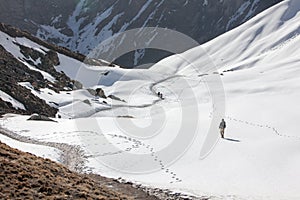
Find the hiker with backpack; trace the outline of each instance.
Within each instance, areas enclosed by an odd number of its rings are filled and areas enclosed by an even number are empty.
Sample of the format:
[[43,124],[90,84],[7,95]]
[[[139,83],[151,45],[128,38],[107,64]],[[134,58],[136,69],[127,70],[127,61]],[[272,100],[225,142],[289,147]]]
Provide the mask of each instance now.
[[226,123],[224,119],[223,118],[219,126],[221,137],[224,138],[224,134],[226,126]]

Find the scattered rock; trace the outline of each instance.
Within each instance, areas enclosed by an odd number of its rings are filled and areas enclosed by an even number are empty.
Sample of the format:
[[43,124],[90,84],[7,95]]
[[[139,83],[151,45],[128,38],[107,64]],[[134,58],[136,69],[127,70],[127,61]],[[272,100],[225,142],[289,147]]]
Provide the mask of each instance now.
[[80,81],[73,80],[72,83],[73,81],[73,89],[76,90],[84,88],[83,87],[82,83],[78,82]]
[[109,73],[109,71],[107,71],[102,74],[102,75],[107,76]]
[[96,95],[94,96],[100,96],[98,97],[102,98],[106,99],[107,98],[102,88],[97,88],[96,91]]
[[117,116],[117,118],[134,118],[134,117],[129,115],[126,115],[122,116]]
[[91,103],[88,99],[84,99],[86,100],[83,100],[83,102],[89,105],[91,105]]
[[120,98],[116,96],[111,94],[111,95],[108,96],[108,98],[112,98],[111,99],[119,101],[126,102],[125,100],[121,99]]
[[48,121],[57,122],[53,120],[46,116],[37,114],[32,114],[34,115],[30,116],[30,118],[26,120],[44,121]]
[[96,90],[89,88],[87,90],[92,96],[96,96]]

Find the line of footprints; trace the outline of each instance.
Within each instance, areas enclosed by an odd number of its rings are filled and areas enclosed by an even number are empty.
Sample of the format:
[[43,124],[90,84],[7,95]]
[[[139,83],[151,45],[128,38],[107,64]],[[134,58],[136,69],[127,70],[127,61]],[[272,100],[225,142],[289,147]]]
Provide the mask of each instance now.
[[[150,152],[150,156],[154,158],[152,159],[159,164],[161,169],[162,170],[167,174],[171,176],[172,180],[171,182],[170,180],[171,185],[173,183],[183,182],[182,181],[174,172],[167,168],[166,167],[163,162],[163,161],[159,159],[154,150],[155,149],[150,146],[151,145],[147,145],[143,143],[140,141],[136,140],[136,139],[125,136],[113,134],[112,134],[109,136],[115,137],[126,140],[132,142],[133,142],[132,146],[125,149],[125,151],[129,152],[130,151],[133,149],[137,149],[141,147],[142,146],[146,148]],[[118,153],[120,153],[123,151],[119,152],[118,150]]]
[[[281,137],[293,138],[298,139],[300,140],[300,137],[288,135],[281,134],[277,129],[268,125],[257,124],[250,122],[238,119],[232,117],[226,116],[225,118],[229,120],[230,120],[246,124],[251,126],[255,126],[257,127],[270,129],[276,134]],[[212,118],[213,114],[212,110],[209,114],[209,117]],[[213,110],[215,110],[214,106],[213,105]]]
[[261,128],[265,128],[272,129],[273,132],[279,136],[284,137],[293,138],[300,139],[300,137],[287,135],[282,134],[275,128],[268,125],[257,124],[246,121],[241,120],[227,116],[226,118],[230,120],[231,120],[242,123],[247,124],[253,126],[259,127]]

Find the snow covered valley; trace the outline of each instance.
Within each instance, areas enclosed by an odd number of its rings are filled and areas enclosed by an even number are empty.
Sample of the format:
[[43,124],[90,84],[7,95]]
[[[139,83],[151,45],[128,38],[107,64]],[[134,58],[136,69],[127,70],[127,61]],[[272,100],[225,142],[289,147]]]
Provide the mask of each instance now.
[[[86,173],[95,173],[110,177],[123,179],[151,187],[158,187],[198,197],[208,197],[212,199],[300,199],[300,135],[298,126],[300,117],[300,70],[299,66],[300,44],[300,2],[296,0],[286,0],[258,15],[244,24],[203,45],[164,59],[149,69],[123,69],[118,67],[100,66],[92,66],[58,53],[59,62],[55,70],[62,71],[72,79],[80,81],[84,87],[79,90],[55,92],[48,88],[40,89],[39,93],[28,83],[19,83],[49,104],[59,109],[55,121],[30,121],[26,115],[7,114],[0,120],[1,128],[14,133],[14,137],[0,136],[0,140],[14,147],[61,162],[63,162],[63,148],[52,144],[62,144],[76,148],[78,161],[70,162],[74,169]],[[16,42],[38,49],[45,49],[25,38],[13,38],[1,32],[1,45],[14,56],[22,60],[22,56]],[[225,138],[221,140],[218,127],[222,118],[226,120]],[[100,87],[108,98],[96,96],[93,91]],[[54,81],[52,76],[44,73],[45,78]],[[11,99],[17,107],[21,107],[21,103]],[[158,96],[158,92],[162,93],[162,97]]]

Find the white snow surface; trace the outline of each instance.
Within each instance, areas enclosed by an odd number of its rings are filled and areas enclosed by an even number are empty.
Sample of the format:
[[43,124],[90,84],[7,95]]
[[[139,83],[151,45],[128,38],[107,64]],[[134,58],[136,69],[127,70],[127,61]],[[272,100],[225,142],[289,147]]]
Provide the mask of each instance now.
[[0,90],[0,98],[4,101],[11,103],[14,108],[19,109],[26,110],[26,109],[23,104],[18,101],[6,93]]
[[[197,196],[208,196],[214,199],[300,199],[300,137],[297,119],[300,119],[300,75],[299,61],[300,31],[300,2],[296,0],[286,0],[269,9],[237,28],[203,45],[165,59],[161,61],[148,70],[135,69],[131,70],[86,65],[63,55],[59,55],[60,63],[56,70],[63,71],[72,78],[83,82],[84,88],[76,91],[56,93],[44,90],[35,94],[49,103],[54,101],[62,118],[48,126],[48,122],[27,121],[28,116],[11,116],[1,120],[2,126],[20,135],[33,138],[40,141],[66,143],[72,145],[79,145],[86,154],[85,172],[91,172],[115,178],[121,177],[127,180],[153,187],[165,188]],[[226,139],[218,139],[212,151],[204,159],[200,159],[200,153],[212,121],[211,114],[216,109],[210,84],[215,84],[216,79],[221,81],[225,97],[225,111],[224,116],[227,126],[225,133]],[[102,87],[106,95],[112,94],[126,101],[99,98],[92,95],[85,89]],[[162,92],[164,100],[157,97],[156,92]],[[214,135],[218,135],[218,127],[214,127]],[[20,83],[29,88],[28,83]],[[172,160],[174,154],[179,156]],[[190,135],[194,137],[187,139]]]
[[58,162],[62,161],[59,159],[61,154],[61,151],[55,148],[41,145],[31,144],[18,141],[10,138],[6,136],[0,134],[0,141],[10,146],[10,147],[18,149],[35,155],[43,158],[47,158],[57,162]]

